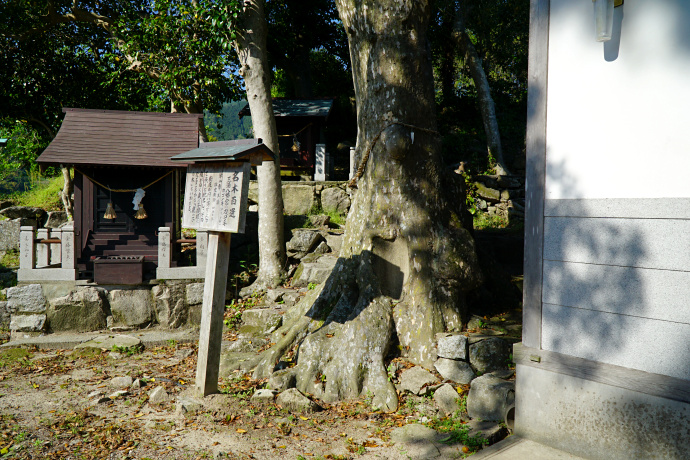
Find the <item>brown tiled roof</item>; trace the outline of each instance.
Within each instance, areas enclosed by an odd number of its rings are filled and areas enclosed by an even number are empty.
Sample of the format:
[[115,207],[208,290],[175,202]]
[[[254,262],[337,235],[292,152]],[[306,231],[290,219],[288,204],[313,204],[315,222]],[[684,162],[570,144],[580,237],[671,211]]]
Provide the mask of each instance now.
[[37,162],[45,164],[146,166],[181,167],[185,165],[169,160],[172,156],[198,148],[198,119],[204,115],[198,114],[136,112],[64,108],[65,118],[56,136],[43,153],[38,157]]

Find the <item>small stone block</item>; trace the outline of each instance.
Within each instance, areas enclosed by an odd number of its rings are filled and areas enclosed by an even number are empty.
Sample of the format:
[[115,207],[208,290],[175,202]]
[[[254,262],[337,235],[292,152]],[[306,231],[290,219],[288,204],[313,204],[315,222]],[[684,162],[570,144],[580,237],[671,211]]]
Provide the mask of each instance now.
[[451,359],[459,359],[463,360],[467,359],[467,337],[461,334],[453,334],[443,337],[439,337],[437,341],[437,353],[439,357]]

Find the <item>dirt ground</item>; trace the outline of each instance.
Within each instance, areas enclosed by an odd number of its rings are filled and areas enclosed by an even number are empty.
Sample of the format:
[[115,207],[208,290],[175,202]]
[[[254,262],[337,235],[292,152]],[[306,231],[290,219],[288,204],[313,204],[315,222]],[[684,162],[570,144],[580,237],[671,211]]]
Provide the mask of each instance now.
[[[407,453],[390,441],[390,433],[394,428],[420,419],[423,403],[403,401],[398,412],[387,414],[372,412],[365,400],[328,406],[321,413],[291,414],[274,404],[262,406],[252,404],[249,397],[264,384],[241,376],[220,381],[222,393],[203,398],[203,406],[197,411],[185,412],[178,398],[192,396],[197,350],[194,344],[179,345],[171,342],[169,346],[140,350],[123,350],[119,353],[93,348],[70,350],[38,350],[12,349],[0,351],[0,459],[202,459],[206,458],[259,459],[389,459],[408,458]],[[140,380],[141,388],[126,387],[127,392],[118,396],[112,378],[125,376]],[[163,386],[168,396],[166,401],[153,405],[148,394],[158,386]],[[467,455],[473,449],[456,442],[457,458]]]

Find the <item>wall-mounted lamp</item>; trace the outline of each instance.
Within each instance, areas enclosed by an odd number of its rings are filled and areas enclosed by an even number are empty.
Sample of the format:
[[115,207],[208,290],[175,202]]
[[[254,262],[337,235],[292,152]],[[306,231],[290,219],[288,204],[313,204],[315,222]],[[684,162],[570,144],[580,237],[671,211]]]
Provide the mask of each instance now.
[[623,0],[593,0],[594,5],[595,27],[595,36],[597,41],[602,42],[611,40],[613,29],[613,8],[623,5]]

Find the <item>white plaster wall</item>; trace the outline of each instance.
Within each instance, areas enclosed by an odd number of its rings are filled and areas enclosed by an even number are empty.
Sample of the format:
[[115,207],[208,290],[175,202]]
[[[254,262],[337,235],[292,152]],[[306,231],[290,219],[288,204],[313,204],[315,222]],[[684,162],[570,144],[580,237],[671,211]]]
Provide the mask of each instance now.
[[623,6],[615,9],[614,40],[605,44],[594,41],[593,5],[590,0],[552,0],[549,36],[546,199],[598,198],[655,198],[690,197],[690,64],[690,0],[626,0]]

